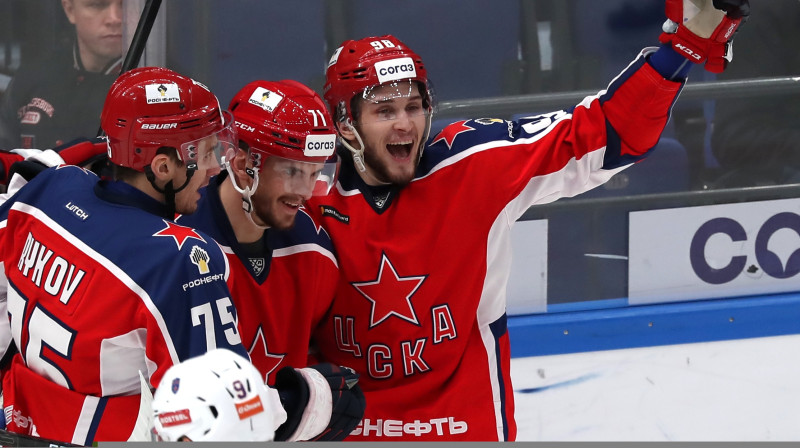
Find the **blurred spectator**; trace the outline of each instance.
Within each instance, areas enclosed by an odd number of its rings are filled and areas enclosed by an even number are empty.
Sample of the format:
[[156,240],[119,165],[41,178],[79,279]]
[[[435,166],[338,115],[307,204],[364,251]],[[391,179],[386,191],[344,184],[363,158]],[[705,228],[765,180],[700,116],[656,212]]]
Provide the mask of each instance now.
[[22,148],[52,148],[79,137],[92,137],[98,133],[100,112],[107,92],[120,70],[122,62],[122,0],[60,0],[66,16],[75,29],[74,38],[71,42],[22,65],[11,82],[0,103],[0,149]]
[[[753,98],[723,99],[716,101],[712,151],[724,172],[714,184],[718,187],[737,187],[780,184],[800,182],[800,93],[768,95]],[[753,12],[745,30],[736,37],[734,44],[734,59],[748,61],[744,64],[733,64],[717,79],[724,80],[763,77],[800,76],[800,54],[794,46],[800,39],[800,2],[796,0],[771,0],[752,3]]]

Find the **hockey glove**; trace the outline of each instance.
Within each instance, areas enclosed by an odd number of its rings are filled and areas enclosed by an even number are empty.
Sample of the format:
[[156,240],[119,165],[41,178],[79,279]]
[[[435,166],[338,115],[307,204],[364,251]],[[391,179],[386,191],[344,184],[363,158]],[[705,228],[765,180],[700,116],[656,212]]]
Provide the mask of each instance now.
[[10,152],[17,154],[23,159],[16,162],[11,165],[8,171],[8,177],[9,181],[15,174],[18,174],[28,181],[32,180],[38,173],[49,167],[63,164],[64,160],[53,150],[25,149],[15,149]]
[[669,43],[673,49],[695,63],[705,63],[706,70],[715,73],[721,73],[732,59],[732,42],[734,35],[741,23],[745,21],[749,15],[749,0],[666,0],[666,19],[659,40],[665,44]]
[[20,161],[24,159],[21,155],[10,152],[11,151],[0,150],[0,184],[6,185],[11,176],[8,173],[11,166],[16,162]]
[[97,162],[107,159],[108,150],[107,139],[100,137],[89,139],[83,138],[74,140],[58,147],[52,149],[59,154],[66,164],[80,166],[89,168]]
[[344,440],[362,419],[365,408],[365,399],[358,383],[358,375],[351,369],[327,363],[323,363],[301,369],[285,367],[277,373],[275,384],[287,414],[287,421],[276,430],[275,441],[317,440],[322,441]]
[[28,182],[34,178],[37,174],[47,168],[47,166],[37,161],[29,160],[22,160],[12,164],[8,171],[8,176],[9,182],[16,173],[21,176]]
[[107,152],[107,144],[105,139],[99,138],[92,139],[78,139],[55,148],[46,150],[32,149],[15,149],[10,151],[24,159],[13,163],[8,171],[8,180],[12,177],[14,173],[18,173],[24,178],[29,181],[45,168],[64,164],[82,166],[88,168],[95,163],[105,161]]
[[322,374],[330,387],[332,396],[332,411],[330,421],[326,428],[318,435],[311,440],[318,441],[334,441],[343,440],[353,431],[363,418],[366,404],[364,395],[358,383],[359,375],[350,368],[327,363],[310,366]]

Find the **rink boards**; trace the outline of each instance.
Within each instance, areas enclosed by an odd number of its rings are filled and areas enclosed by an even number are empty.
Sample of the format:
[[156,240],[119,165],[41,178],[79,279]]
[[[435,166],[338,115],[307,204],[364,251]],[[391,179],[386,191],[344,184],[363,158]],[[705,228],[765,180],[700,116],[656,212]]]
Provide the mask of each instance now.
[[800,294],[787,293],[741,298],[630,306],[622,299],[595,303],[601,308],[572,310],[569,304],[552,306],[548,313],[510,317],[508,322],[512,357],[522,357],[691,343],[785,335],[800,334]]
[[653,201],[637,203],[623,198],[598,205],[586,200],[531,209],[512,229],[513,260],[507,294],[512,356],[519,357],[783,335],[800,333],[800,199],[791,198],[653,208]]

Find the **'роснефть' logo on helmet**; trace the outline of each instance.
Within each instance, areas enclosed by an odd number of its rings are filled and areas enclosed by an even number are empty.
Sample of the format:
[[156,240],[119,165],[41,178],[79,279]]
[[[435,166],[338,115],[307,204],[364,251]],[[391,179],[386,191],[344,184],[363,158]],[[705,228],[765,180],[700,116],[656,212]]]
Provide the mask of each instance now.
[[250,103],[273,113],[283,98],[283,96],[268,90],[262,87],[257,87],[253,92],[248,101]]
[[157,84],[149,84],[145,86],[146,98],[146,102],[149,104],[173,102],[181,102],[179,87],[174,83],[159,83]]

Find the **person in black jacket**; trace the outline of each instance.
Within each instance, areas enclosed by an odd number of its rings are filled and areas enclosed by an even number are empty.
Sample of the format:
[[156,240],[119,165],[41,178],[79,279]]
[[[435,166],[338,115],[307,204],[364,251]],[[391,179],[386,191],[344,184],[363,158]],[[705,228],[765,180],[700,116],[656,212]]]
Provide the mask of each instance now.
[[20,67],[3,96],[0,105],[0,149],[24,148],[46,149],[55,147],[79,137],[91,137],[98,134],[100,114],[104,99],[113,81],[119,74],[122,62],[122,0],[60,0],[66,16],[76,29],[71,46],[62,46]]

